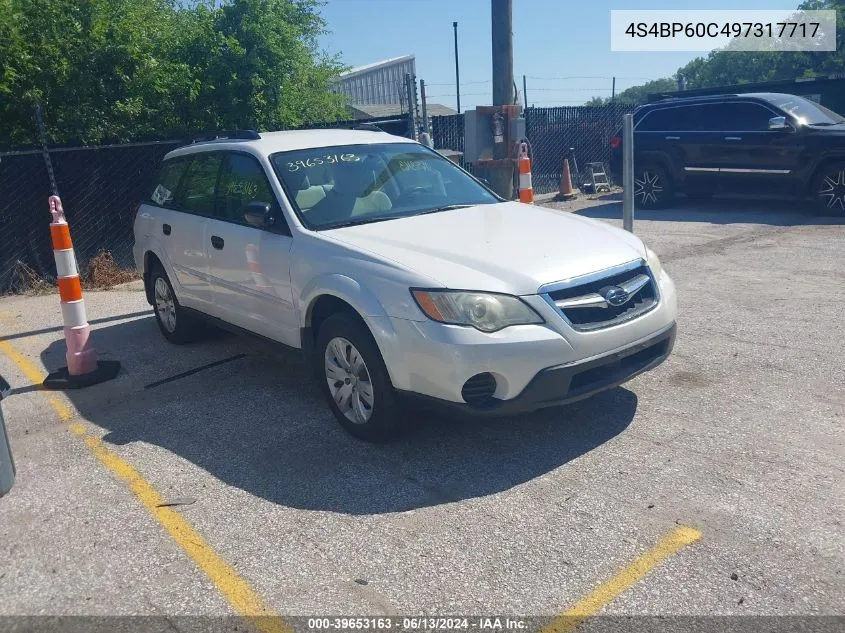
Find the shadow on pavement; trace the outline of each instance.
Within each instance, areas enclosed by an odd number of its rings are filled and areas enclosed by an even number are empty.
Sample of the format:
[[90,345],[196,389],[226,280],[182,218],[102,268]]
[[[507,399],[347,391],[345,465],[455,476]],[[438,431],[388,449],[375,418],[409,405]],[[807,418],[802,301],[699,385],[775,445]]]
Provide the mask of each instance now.
[[[743,223],[779,226],[806,225],[828,225],[845,224],[845,217],[827,217],[818,215],[812,204],[804,200],[729,198],[716,197],[707,201],[695,201],[680,197],[669,208],[656,210],[635,210],[635,220],[694,222],[717,224],[728,224]],[[622,219],[621,195],[617,194],[609,194],[599,199],[603,202],[576,211],[579,215],[597,219]]]
[[[243,337],[224,338],[182,347],[172,346],[162,338],[152,317],[96,329],[94,341],[105,357],[121,359],[124,369],[117,380],[67,394],[84,417],[107,431],[103,441],[117,445],[142,442],[158,446],[191,462],[227,484],[277,504],[302,509],[331,511],[356,515],[402,511],[498,493],[538,477],[586,453],[622,432],[631,422],[638,406],[635,394],[620,387],[572,405],[513,418],[478,420],[441,418],[412,412],[408,433],[390,443],[372,446],[348,436],[338,425],[296,355],[267,349],[267,344]],[[247,356],[150,389],[143,386],[189,369],[239,354]],[[182,473],[176,464],[163,475],[171,487],[192,486],[199,476]],[[64,342],[60,339],[42,352],[42,360],[49,369],[64,355]]]

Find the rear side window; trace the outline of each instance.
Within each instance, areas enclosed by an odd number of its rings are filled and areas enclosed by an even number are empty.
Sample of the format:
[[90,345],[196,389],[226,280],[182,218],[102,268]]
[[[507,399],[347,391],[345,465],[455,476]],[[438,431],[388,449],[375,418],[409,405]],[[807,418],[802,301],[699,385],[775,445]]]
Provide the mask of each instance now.
[[182,177],[184,174],[189,161],[183,158],[175,158],[164,161],[155,179],[150,197],[150,200],[155,204],[164,207],[173,207],[175,195]]
[[646,114],[637,126],[637,131],[656,131],[660,132],[681,131],[693,130],[692,123],[697,108],[690,106],[682,106],[654,110]]
[[223,159],[221,153],[201,153],[193,156],[187,169],[175,198],[176,206],[181,210],[207,216],[213,215],[214,211],[218,177]]

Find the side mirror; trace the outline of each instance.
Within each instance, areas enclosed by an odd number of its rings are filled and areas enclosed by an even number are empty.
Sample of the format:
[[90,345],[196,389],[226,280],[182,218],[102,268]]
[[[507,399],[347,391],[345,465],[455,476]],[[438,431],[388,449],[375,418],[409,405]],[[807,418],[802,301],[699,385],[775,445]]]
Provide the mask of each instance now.
[[272,211],[272,205],[267,202],[254,201],[248,204],[244,210],[244,219],[249,225],[261,228],[272,226],[275,221]]
[[787,123],[786,117],[780,116],[769,118],[768,129],[778,131],[789,130],[793,128]]

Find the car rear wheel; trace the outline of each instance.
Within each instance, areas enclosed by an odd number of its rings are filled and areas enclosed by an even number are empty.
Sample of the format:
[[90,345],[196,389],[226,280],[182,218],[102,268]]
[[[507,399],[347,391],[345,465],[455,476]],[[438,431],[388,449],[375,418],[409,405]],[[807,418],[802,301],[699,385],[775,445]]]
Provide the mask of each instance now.
[[316,350],[323,369],[320,383],[328,404],[339,423],[351,435],[370,442],[382,442],[395,435],[398,429],[398,416],[395,395],[386,367],[373,337],[365,325],[353,316],[340,313],[331,316],[319,327]]
[[668,175],[664,169],[655,165],[647,165],[641,168],[635,168],[634,177],[634,204],[641,209],[656,209],[665,207],[669,204],[673,196],[673,187]]
[[185,309],[179,304],[168,277],[160,265],[155,267],[150,276],[150,283],[152,287],[153,304],[156,320],[162,333],[169,342],[176,344],[184,344],[195,340],[199,335],[202,325],[195,319],[186,314]]
[[822,168],[815,178],[811,190],[817,208],[821,214],[840,217],[845,216],[845,163],[841,162],[828,165]]

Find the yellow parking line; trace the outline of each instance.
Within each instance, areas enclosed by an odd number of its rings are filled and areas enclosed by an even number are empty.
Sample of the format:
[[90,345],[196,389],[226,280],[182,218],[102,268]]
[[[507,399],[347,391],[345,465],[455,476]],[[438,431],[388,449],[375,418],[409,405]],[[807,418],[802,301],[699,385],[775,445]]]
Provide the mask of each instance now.
[[666,559],[701,538],[701,533],[695,528],[680,526],[663,538],[650,550],[639,557],[629,565],[621,570],[612,578],[606,581],[555,619],[543,629],[541,633],[568,633],[577,627],[580,623],[596,614],[606,605],[641,579]]
[[[160,507],[164,500],[150,483],[146,481],[134,467],[110,449],[97,437],[88,433],[85,424],[77,422],[67,426],[74,435],[81,437],[94,456],[111,472],[126,483],[133,494],[170,536],[208,577],[230,604],[234,611],[248,620],[253,627],[263,633],[289,633],[293,630],[284,623],[272,607],[263,602],[259,596],[237,572],[219,556],[181,514],[169,507]],[[43,380],[43,371],[12,346],[8,341],[0,340],[0,351],[8,357],[33,384],[40,385]],[[57,394],[47,392],[48,401],[62,422],[72,420],[74,410]]]

